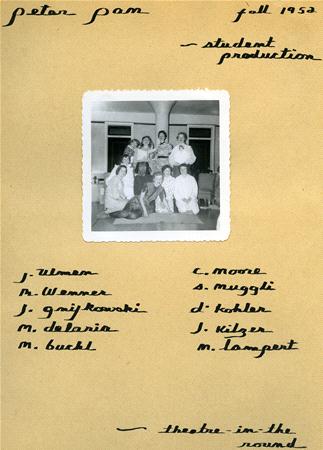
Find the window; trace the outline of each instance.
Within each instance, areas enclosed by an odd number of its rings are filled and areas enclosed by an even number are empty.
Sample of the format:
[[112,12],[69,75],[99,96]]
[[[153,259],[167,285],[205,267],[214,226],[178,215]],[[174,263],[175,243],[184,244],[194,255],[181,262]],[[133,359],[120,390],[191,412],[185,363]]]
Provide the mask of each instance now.
[[194,153],[196,157],[196,162],[193,168],[195,173],[207,173],[211,171],[215,171],[216,168],[214,167],[215,163],[214,153],[215,145],[214,147],[215,139],[215,126],[211,125],[195,125],[188,125],[187,128],[188,139],[188,143],[193,149]]
[[132,138],[132,134],[133,124],[126,123],[118,124],[107,124],[107,171],[111,172],[115,164],[119,164],[120,160],[127,145]]
[[116,125],[118,126],[113,125],[109,125],[108,128],[108,135],[111,136],[131,136],[131,124],[130,126],[124,125]]
[[201,128],[189,127],[189,138],[211,138],[212,132],[211,128]]

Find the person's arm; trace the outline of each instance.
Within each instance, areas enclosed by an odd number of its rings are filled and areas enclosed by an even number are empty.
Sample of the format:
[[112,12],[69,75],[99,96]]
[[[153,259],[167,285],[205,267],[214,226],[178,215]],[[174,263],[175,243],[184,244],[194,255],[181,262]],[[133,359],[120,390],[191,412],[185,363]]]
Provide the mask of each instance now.
[[157,156],[157,149],[153,148],[151,149],[149,149],[148,152],[148,159],[150,159],[151,160],[156,158]]
[[117,167],[119,166],[115,165],[114,166],[111,172],[105,180],[106,185],[108,184],[109,180],[110,180],[115,176]]
[[191,198],[192,198],[196,199],[198,194],[198,185],[194,177],[192,177],[192,191]]
[[146,218],[148,215],[148,213],[144,202],[145,192],[144,190],[140,193],[139,200],[143,210],[143,214]]
[[168,213],[171,213],[172,212],[168,202],[168,198],[167,198],[165,189],[163,188],[161,192],[161,193],[160,197],[163,204],[166,208]]
[[171,152],[169,156],[169,162],[172,167],[174,166],[176,162],[174,156],[175,150],[176,152],[175,147]]
[[174,196],[176,200],[182,200],[182,194],[181,189],[180,182],[178,178],[175,179],[174,188]]
[[133,158],[133,167],[136,168],[137,161],[138,155],[138,151],[137,147],[134,151]]
[[119,181],[114,178],[112,178],[108,184],[107,188],[107,192],[108,192],[110,197],[115,200],[119,200],[120,199],[118,182]]
[[126,197],[124,193],[124,186],[122,181],[120,179],[117,186],[118,198],[116,199],[122,199],[122,200],[126,199]]
[[196,160],[196,157],[191,146],[188,146],[189,155],[187,163],[189,164],[193,164]]
[[175,184],[175,180],[176,180],[174,177],[170,186],[170,192],[171,196],[174,196]]
[[160,197],[161,202],[163,199],[163,194],[164,190],[161,186],[155,190],[149,190],[146,195],[147,195],[147,199],[149,203],[156,201],[157,197]]

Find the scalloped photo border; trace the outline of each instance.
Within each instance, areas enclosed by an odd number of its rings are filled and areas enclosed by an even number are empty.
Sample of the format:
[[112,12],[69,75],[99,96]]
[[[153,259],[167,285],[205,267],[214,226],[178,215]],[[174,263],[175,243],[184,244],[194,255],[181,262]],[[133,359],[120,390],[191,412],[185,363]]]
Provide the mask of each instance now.
[[[87,242],[140,242],[205,241],[223,241],[228,239],[230,232],[230,115],[230,97],[228,92],[223,90],[193,89],[195,90],[122,90],[88,91],[84,93],[82,101],[83,105],[82,114],[83,173],[83,239]],[[102,101],[168,101],[170,100],[178,101],[197,100],[207,101],[214,100],[219,101],[219,126],[220,130],[219,143],[220,189],[220,212],[216,230],[172,230],[150,231],[92,231],[91,216],[92,201],[91,172],[91,121],[92,103]]]

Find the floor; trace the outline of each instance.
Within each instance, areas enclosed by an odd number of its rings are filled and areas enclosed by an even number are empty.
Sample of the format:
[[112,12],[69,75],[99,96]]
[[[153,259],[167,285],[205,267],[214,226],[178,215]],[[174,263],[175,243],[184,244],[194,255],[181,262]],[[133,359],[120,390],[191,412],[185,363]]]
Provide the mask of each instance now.
[[145,224],[138,224],[134,223],[129,220],[129,224],[117,225],[113,225],[114,219],[108,216],[105,218],[97,218],[98,214],[102,213],[104,207],[98,203],[92,203],[92,231],[144,231],[177,230],[216,230],[216,225],[220,210],[218,209],[200,209],[198,216],[203,223],[204,224],[175,224],[171,223]]

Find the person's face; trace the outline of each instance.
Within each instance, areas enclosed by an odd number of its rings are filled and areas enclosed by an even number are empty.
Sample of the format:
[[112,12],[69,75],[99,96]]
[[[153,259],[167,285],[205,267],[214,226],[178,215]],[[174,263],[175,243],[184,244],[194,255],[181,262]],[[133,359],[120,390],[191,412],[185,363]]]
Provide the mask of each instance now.
[[138,147],[138,143],[135,141],[133,141],[131,145],[132,145],[133,148],[137,148]]
[[129,164],[129,158],[126,156],[125,155],[122,159],[122,164],[127,165]]
[[119,172],[119,176],[121,179],[124,178],[127,172],[125,168],[123,167],[122,167]]
[[164,171],[164,175],[165,177],[169,177],[171,174],[171,170],[168,168],[167,167]]
[[187,168],[186,166],[182,166],[181,168],[180,166],[180,171],[181,175],[185,175],[183,176],[187,175]]
[[157,175],[156,177],[155,175],[154,181],[154,185],[155,187],[159,187],[162,183],[162,177],[161,175]]
[[143,140],[143,144],[144,146],[148,146],[150,143],[150,141],[146,136]]
[[146,174],[146,165],[144,164],[140,164],[138,168],[138,173],[143,176],[144,175]]
[[166,137],[164,133],[161,133],[158,135],[160,143],[164,143],[166,139]]
[[185,137],[181,132],[178,136],[177,140],[179,144],[185,144]]

